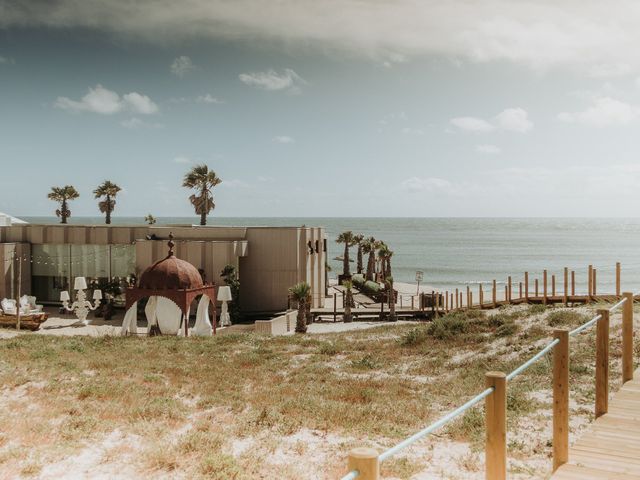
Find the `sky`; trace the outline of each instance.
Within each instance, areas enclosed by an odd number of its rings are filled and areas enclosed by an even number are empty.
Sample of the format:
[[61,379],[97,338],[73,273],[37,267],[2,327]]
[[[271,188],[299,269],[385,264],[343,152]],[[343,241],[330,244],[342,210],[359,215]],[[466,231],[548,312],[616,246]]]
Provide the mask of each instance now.
[[635,216],[640,197],[640,4],[634,1],[540,1],[322,0],[233,0],[137,0],[0,0],[0,210],[19,216],[52,215],[57,205],[46,198],[51,186],[73,184],[82,195],[70,205],[74,216],[100,215],[92,190],[106,178],[122,186],[114,216],[184,216],[193,214],[181,177],[195,164],[206,163],[223,181],[215,190],[216,216],[463,216],[596,216]]

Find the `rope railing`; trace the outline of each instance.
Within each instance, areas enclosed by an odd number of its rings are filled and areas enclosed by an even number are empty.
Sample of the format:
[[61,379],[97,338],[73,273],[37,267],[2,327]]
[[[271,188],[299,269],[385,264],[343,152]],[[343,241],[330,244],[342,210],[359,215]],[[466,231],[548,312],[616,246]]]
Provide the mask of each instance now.
[[[487,399],[499,389],[502,399],[495,399],[491,405],[495,411],[495,405],[502,405],[504,411],[496,417],[491,417],[493,422],[503,421],[502,427],[495,429],[496,434],[490,433],[489,410],[487,405],[487,478],[506,478],[506,457],[501,462],[494,459],[506,456],[506,440],[500,432],[506,423],[506,383],[517,377],[558,346],[562,346],[560,354],[554,356],[554,439],[553,443],[554,455],[554,471],[568,460],[568,375],[569,337],[579,334],[604,318],[608,345],[609,314],[626,305],[623,311],[623,383],[633,378],[633,293],[623,293],[624,298],[606,310],[599,310],[596,316],[571,331],[559,329],[554,332],[555,339],[548,344],[532,357],[507,375],[491,372],[486,376],[494,381],[498,381],[462,405],[420,431],[380,454],[371,449],[355,449],[349,457],[350,471],[340,480],[377,480],[379,476],[379,464],[442,427],[483,400]],[[606,392],[598,391],[598,385],[603,383],[596,381],[596,417],[606,412],[606,400],[604,409],[600,404],[608,394],[608,369],[606,369]],[[602,354],[598,348],[597,355],[599,361]],[[489,455],[489,449],[493,449],[493,455]],[[601,335],[600,326],[597,335]],[[562,427],[556,429],[556,423]],[[362,466],[353,468],[353,464]],[[366,470],[366,476],[360,476]],[[600,374],[597,368],[596,377]],[[608,347],[606,353],[608,359]]]

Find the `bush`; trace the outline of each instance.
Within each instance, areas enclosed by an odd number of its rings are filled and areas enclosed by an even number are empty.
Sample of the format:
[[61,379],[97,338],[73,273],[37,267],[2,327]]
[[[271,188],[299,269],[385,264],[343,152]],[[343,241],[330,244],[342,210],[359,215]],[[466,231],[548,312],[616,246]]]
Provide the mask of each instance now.
[[531,305],[528,310],[528,315],[533,315],[542,313],[546,312],[547,308],[547,306],[542,304],[534,304],[536,305]]
[[498,337],[502,337],[514,335],[518,330],[519,329],[518,325],[513,322],[509,322],[511,323],[505,323],[497,328],[495,334]]
[[581,324],[589,320],[588,316],[577,312],[572,310],[561,310],[553,312],[547,316],[547,321],[548,325],[552,327],[565,326],[576,326]]
[[450,315],[442,317],[436,319],[430,323],[427,329],[428,334],[439,340],[444,340],[449,339],[456,335],[462,334],[467,332],[469,328],[469,325],[461,315]]
[[419,327],[418,328],[414,328],[406,332],[398,339],[398,343],[402,346],[408,347],[413,346],[419,345],[425,342],[429,337],[428,328]]

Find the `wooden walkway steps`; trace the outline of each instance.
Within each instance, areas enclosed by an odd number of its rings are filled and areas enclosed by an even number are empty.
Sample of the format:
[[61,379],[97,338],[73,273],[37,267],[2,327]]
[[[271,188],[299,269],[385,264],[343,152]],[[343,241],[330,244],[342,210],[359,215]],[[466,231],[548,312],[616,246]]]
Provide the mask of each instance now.
[[597,419],[575,444],[570,449],[568,462],[560,467],[552,476],[551,480],[598,480],[607,479],[623,480],[640,479],[640,368],[634,373],[634,379],[625,383],[610,402],[608,412]]

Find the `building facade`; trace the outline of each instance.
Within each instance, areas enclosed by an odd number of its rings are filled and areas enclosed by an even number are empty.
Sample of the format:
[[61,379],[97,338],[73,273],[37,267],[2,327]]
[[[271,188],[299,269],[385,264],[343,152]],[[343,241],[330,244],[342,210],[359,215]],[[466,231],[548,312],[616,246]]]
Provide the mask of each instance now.
[[247,313],[277,312],[287,308],[289,287],[303,280],[311,284],[313,307],[321,307],[324,301],[326,248],[324,227],[260,227],[176,226],[60,225],[14,224],[0,227],[0,263],[3,267],[0,277],[0,298],[16,298],[20,282],[20,292],[35,295],[40,303],[57,303],[62,290],[68,290],[75,277],[82,276],[100,285],[110,282],[123,282],[136,278],[150,265],[166,256],[168,235],[173,232],[177,257],[186,260],[202,271],[207,281],[224,285],[220,273],[226,265],[233,265],[239,270],[241,309]]

